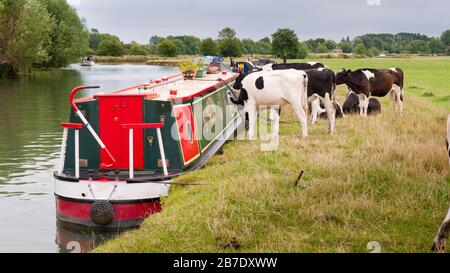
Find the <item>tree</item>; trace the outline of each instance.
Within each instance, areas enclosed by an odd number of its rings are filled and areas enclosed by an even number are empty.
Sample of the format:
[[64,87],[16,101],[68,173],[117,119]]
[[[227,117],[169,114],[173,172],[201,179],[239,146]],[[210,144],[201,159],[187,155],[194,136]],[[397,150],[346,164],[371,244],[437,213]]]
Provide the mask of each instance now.
[[155,35],[151,37],[149,41],[149,44],[156,47],[162,40],[163,40],[165,39],[156,35]]
[[272,54],[272,47],[271,43],[270,38],[266,37],[256,42],[255,47],[255,51],[257,54],[268,55]]
[[299,45],[298,58],[303,59],[304,59],[308,56],[309,52],[308,54],[308,48],[305,43],[300,43]]
[[338,45],[341,49],[342,49],[343,53],[351,53],[352,51],[352,47],[350,42],[343,39]]
[[88,33],[85,28],[84,24],[73,7],[68,4],[66,0],[39,0],[39,2],[43,3],[51,16],[55,22],[52,29],[51,40],[51,45],[49,51],[49,60],[46,64],[46,66],[53,67],[63,67],[79,59],[83,55],[85,54],[88,48]]
[[244,39],[242,40],[243,52],[245,54],[255,54],[256,52],[255,48],[256,46],[254,41],[250,39]]
[[236,33],[233,29],[226,27],[228,28],[225,28],[219,32],[219,43],[218,41],[220,54],[224,57],[238,57],[242,55],[242,44],[240,40],[236,37]]
[[176,56],[177,52],[177,47],[175,43],[167,39],[160,41],[156,48],[159,55],[166,57],[172,57]]
[[323,43],[321,44],[316,48],[315,52],[318,53],[329,53],[330,51],[330,49],[325,45],[327,44]]
[[432,54],[441,54],[445,53],[446,47],[441,41],[440,39],[436,38],[431,38],[428,42],[427,44],[430,49]]
[[102,36],[97,29],[93,28],[89,33],[89,37],[88,42],[90,48],[94,50],[96,50],[101,42],[102,40]]
[[449,47],[450,45],[450,29],[442,33],[441,38],[440,36],[441,41],[445,46]]
[[142,46],[140,45],[136,42],[132,42],[130,50],[130,55],[140,56],[149,54],[148,53],[147,50]]
[[201,54],[205,56],[214,56],[218,55],[219,52],[217,43],[211,38],[207,38],[201,42],[200,49]]
[[272,49],[274,54],[279,57],[282,58],[284,63],[287,63],[287,59],[296,58],[299,50],[299,44],[297,36],[293,30],[285,28],[286,29],[280,29],[272,35]]
[[8,73],[10,77],[16,76],[19,71],[31,69],[32,65],[47,60],[50,43],[50,35],[54,25],[54,21],[43,5],[38,0],[4,0],[0,2],[0,67],[7,67]]
[[100,44],[98,48],[97,54],[101,56],[122,56],[125,54],[125,50],[123,45],[119,39],[114,37],[109,37],[111,38],[104,39]]
[[358,44],[354,47],[353,52],[358,55],[366,55],[367,53],[367,48],[363,45],[365,44],[360,43]]
[[219,40],[231,40],[236,38],[236,31],[228,27],[227,27],[219,31]]

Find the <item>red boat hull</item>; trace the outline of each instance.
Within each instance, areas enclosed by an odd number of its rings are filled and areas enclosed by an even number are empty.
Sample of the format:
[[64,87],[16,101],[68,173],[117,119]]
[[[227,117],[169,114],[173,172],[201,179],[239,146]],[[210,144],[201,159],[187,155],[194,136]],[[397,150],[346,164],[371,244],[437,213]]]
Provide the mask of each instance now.
[[71,224],[80,225],[86,227],[105,229],[111,229],[130,228],[139,226],[147,217],[153,214],[161,212],[161,204],[159,199],[140,200],[136,200],[124,202],[118,202],[110,201],[114,209],[114,217],[110,224],[103,226],[98,226],[91,220],[90,211],[91,207],[94,203],[94,201],[79,200],[66,198],[56,195],[56,205],[57,217],[60,221]]

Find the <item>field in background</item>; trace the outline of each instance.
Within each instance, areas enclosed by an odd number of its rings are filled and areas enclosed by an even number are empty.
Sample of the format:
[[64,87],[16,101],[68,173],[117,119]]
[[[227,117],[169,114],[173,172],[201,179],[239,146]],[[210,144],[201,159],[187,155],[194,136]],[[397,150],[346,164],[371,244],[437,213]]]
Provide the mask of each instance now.
[[[415,58],[411,59],[340,59],[320,60],[333,69],[367,67],[387,68],[399,67],[405,70],[406,78],[405,117],[393,116],[390,98],[381,99],[384,108],[382,115],[365,119],[354,115],[337,121],[337,136],[327,136],[327,122],[322,120],[318,125],[310,128],[310,139],[306,142],[301,140],[300,129],[289,106],[283,112],[282,120],[289,122],[281,125],[280,149],[276,152],[264,153],[260,151],[261,142],[231,141],[224,148],[224,154],[215,156],[205,168],[180,178],[177,182],[196,182],[200,186],[176,186],[169,197],[164,200],[164,211],[148,219],[140,230],[132,231],[96,250],[100,252],[368,252],[367,245],[373,241],[380,243],[382,252],[428,252],[438,228],[450,206],[450,175],[445,150],[445,125],[450,106],[450,58]],[[301,169],[306,171],[300,188],[292,187]],[[346,89],[339,86],[338,99],[343,103]]]

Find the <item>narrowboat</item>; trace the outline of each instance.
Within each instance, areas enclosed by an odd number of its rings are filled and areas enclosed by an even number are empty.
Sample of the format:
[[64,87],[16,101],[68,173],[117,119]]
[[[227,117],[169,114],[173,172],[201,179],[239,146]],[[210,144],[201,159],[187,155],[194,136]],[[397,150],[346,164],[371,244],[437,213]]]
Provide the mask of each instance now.
[[70,93],[71,112],[69,121],[61,124],[64,133],[61,148],[61,156],[58,169],[54,174],[57,218],[62,223],[104,230],[136,227],[148,216],[161,211],[160,198],[167,196],[175,178],[204,166],[209,159],[220,150],[226,141],[233,137],[242,126],[243,121],[235,105],[231,104],[230,97],[236,95],[231,88],[238,74],[222,70],[219,74],[210,74],[201,79],[186,80],[182,74],[148,82],[109,93],[98,93],[90,97],[74,98],[79,91],[100,87],[94,86],[79,86]]

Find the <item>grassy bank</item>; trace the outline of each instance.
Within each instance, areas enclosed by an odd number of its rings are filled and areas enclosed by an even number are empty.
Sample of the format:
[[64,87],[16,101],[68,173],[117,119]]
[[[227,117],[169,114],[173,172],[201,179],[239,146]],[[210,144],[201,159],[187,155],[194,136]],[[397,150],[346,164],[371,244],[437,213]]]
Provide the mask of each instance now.
[[[337,136],[327,136],[327,123],[323,121],[310,129],[310,139],[304,143],[300,137],[300,129],[290,108],[283,111],[282,120],[295,122],[281,125],[280,150],[270,153],[261,153],[260,142],[232,141],[225,146],[223,155],[215,156],[204,169],[180,178],[177,182],[197,182],[202,186],[176,186],[169,197],[164,200],[164,212],[149,218],[139,230],[129,232],[97,249],[98,252],[368,252],[367,244],[375,240],[381,244],[383,252],[428,252],[436,232],[450,204],[450,175],[444,146],[445,123],[450,107],[448,100],[450,93],[450,58],[431,59],[371,59],[327,60],[327,65],[334,69],[365,67],[402,67],[406,74],[406,94],[405,115],[402,119],[392,114],[392,105],[388,98],[382,99],[384,110],[382,115],[365,119],[353,115],[337,122]],[[300,188],[294,188],[293,184],[301,169],[306,171]],[[345,88],[340,86],[338,100],[342,102],[345,96]]]
[[95,56],[95,61],[98,63],[110,63],[114,64],[127,63],[141,63],[150,65],[169,66],[177,66],[181,63],[187,59],[193,59],[193,56],[181,56],[170,58],[161,57],[157,56],[122,56],[118,57],[108,56]]

